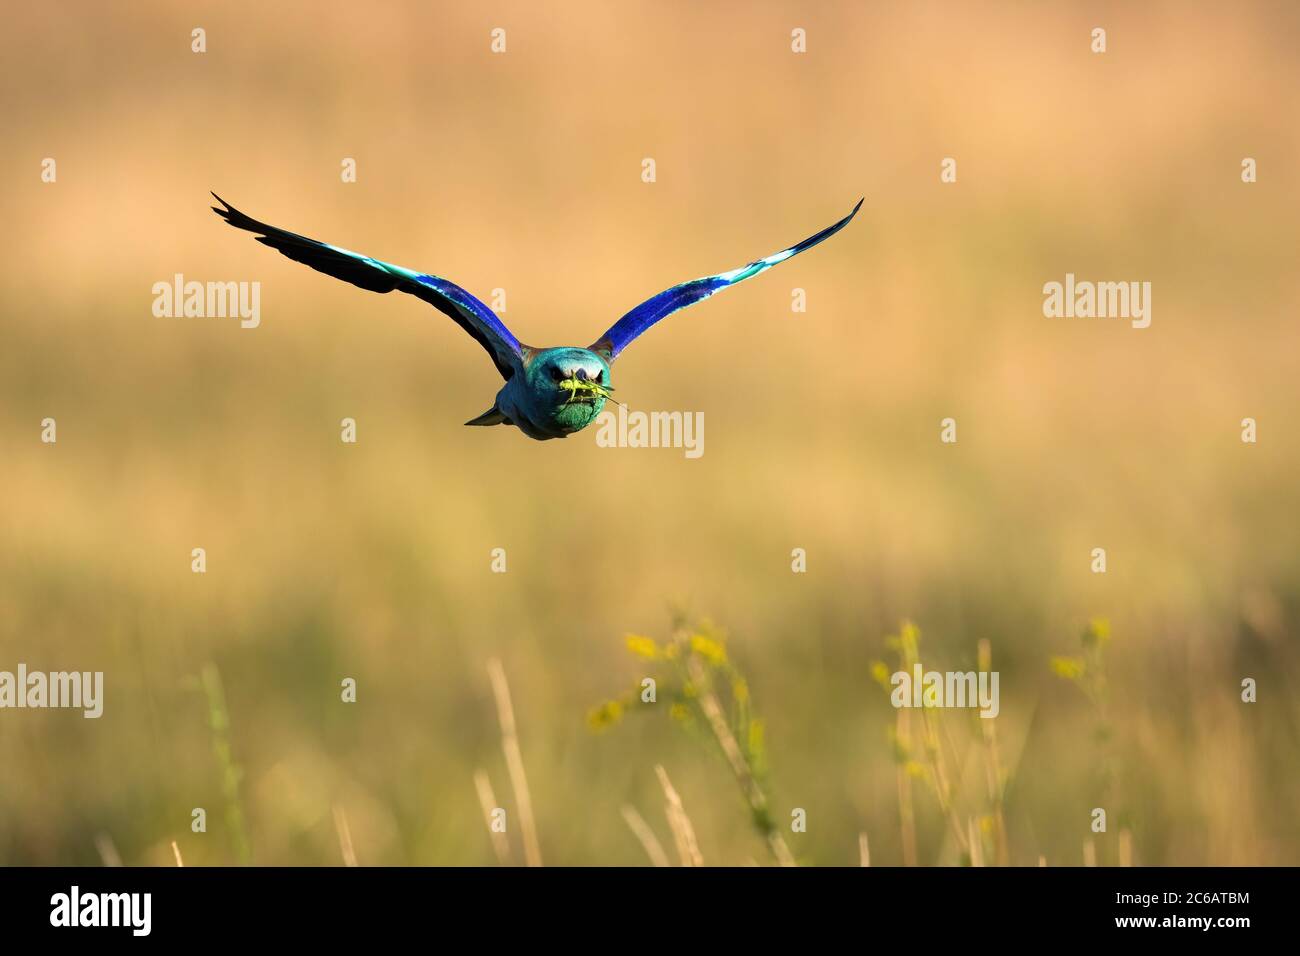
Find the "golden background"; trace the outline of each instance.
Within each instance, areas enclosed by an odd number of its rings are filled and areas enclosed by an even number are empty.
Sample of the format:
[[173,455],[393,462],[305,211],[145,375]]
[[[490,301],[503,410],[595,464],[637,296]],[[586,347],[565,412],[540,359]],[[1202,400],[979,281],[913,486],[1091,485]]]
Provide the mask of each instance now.
[[[485,662],[497,656],[508,674],[545,862],[642,865],[647,859],[619,813],[631,803],[670,846],[655,764],[671,773],[709,864],[769,862],[725,764],[661,713],[631,714],[606,734],[587,729],[587,710],[641,678],[623,635],[668,636],[674,608],[717,622],[766,722],[774,813],[800,863],[856,864],[861,831],[880,865],[901,862],[892,708],[869,673],[903,618],[918,623],[928,666],[966,670],[987,638],[999,673],[1011,861],[1078,865],[1090,837],[1103,864],[1117,861],[1117,831],[1089,833],[1097,793],[1093,706],[1048,668],[1094,616],[1111,620],[1108,704],[1134,862],[1148,864],[1300,863],[1298,659],[1296,244],[1300,14],[1292,4],[619,3],[65,4],[9,9],[4,58],[3,344],[0,348],[0,669],[104,670],[106,714],[97,722],[68,711],[0,711],[0,863],[97,863],[107,838],[126,863],[201,864],[237,863],[242,827],[255,864],[339,864],[334,806],[344,810],[361,864],[494,863],[472,777],[481,766],[516,821]],[[208,211],[210,188],[257,219],[453,280],[481,297],[507,289],[506,323],[530,345],[586,344],[635,303],[679,281],[745,264],[832,223],[865,194],[859,218],[825,245],[658,325],[615,364],[617,395],[636,409],[704,411],[706,453],[596,448],[594,428],[561,442],[532,443],[511,428],[465,429],[501,385],[482,349],[422,301],[362,292],[274,254]],[[1042,284],[1078,278],[1152,282],[1153,323],[1042,317]],[[154,318],[152,284],[185,279],[261,282],[261,327],[226,319]],[[229,794],[198,678],[208,664],[222,676],[239,787]],[[918,781],[919,862],[958,862],[938,808]],[[956,763],[962,787],[979,789],[975,757]],[[958,444],[939,443],[940,419],[957,419]],[[792,807],[808,811],[808,833],[787,832]],[[1259,680],[1259,703],[1239,701],[1242,677]],[[341,418],[358,420],[358,444],[339,442]],[[340,703],[339,680],[357,678],[358,703]],[[189,832],[192,807],[208,809],[208,833]],[[1089,572],[1091,548],[1107,548],[1108,573]],[[957,158],[958,183],[939,183],[939,162]],[[1107,28],[1108,52],[1089,51],[1092,27]],[[1240,182],[1245,156],[1258,159],[1259,183]],[[58,444],[39,442],[44,417],[57,419]],[[1240,442],[1245,416],[1259,421],[1259,443]],[[207,574],[190,573],[193,547],[207,549]],[[507,53],[490,53],[491,28],[507,30]],[[807,549],[808,573],[790,573],[794,547]],[[42,158],[57,159],[57,183],[40,182]],[[207,30],[207,53],[191,53],[191,28]],[[791,313],[792,288],[807,289],[807,313]],[[344,157],[357,159],[358,182],[339,181]],[[807,30],[808,53],[790,52],[793,28]],[[490,550],[501,547],[510,570],[491,574]],[[642,158],[657,160],[657,182],[641,182]]]

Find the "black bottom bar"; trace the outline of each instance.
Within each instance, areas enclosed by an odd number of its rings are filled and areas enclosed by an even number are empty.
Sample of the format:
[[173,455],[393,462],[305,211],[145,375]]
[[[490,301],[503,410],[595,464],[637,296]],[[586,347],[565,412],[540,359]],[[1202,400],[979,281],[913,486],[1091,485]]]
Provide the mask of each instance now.
[[0,914],[6,942],[33,937],[97,940],[145,938],[211,944],[285,938],[301,943],[375,940],[401,933],[476,935],[485,943],[520,935],[538,941],[653,939],[687,932],[737,941],[764,935],[775,925],[809,934],[850,933],[859,940],[912,936],[919,946],[949,939],[957,943],[1058,941],[1082,935],[1186,940],[1193,935],[1225,944],[1257,929],[1285,930],[1283,912],[1296,871],[1284,869],[697,869],[83,869],[0,869]]

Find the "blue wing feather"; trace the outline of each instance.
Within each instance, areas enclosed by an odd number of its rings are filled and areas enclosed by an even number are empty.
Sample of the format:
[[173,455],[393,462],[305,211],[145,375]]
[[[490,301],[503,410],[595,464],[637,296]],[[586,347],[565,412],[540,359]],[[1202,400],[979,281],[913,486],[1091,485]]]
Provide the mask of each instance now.
[[214,193],[214,197],[226,208],[211,207],[230,225],[257,234],[258,241],[309,267],[370,291],[386,293],[397,289],[419,297],[453,319],[485,349],[504,378],[509,379],[522,365],[522,346],[505,325],[488,306],[459,286],[438,276],[417,272],[259,222],[232,207]]
[[837,223],[780,252],[755,261],[743,267],[726,272],[685,282],[658,294],[642,303],[622,317],[590,347],[611,362],[634,340],[652,326],[668,316],[708,297],[723,289],[757,275],[823,241],[842,229],[853,219],[863,203],[861,199],[851,212]]

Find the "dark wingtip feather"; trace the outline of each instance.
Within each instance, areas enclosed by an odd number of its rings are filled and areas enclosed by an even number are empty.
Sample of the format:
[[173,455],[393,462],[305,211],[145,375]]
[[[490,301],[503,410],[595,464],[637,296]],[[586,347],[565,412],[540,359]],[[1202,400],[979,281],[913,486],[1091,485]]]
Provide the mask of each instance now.
[[[210,207],[229,224],[236,228],[251,232],[267,234],[284,232],[253,219],[213,192],[212,194],[225,208]],[[301,239],[302,237],[293,236],[297,239]]]
[[216,206],[211,206],[212,211],[222,217],[227,223],[231,223],[231,217],[233,209],[228,203],[214,192],[210,191],[210,194],[225,208],[219,208]]

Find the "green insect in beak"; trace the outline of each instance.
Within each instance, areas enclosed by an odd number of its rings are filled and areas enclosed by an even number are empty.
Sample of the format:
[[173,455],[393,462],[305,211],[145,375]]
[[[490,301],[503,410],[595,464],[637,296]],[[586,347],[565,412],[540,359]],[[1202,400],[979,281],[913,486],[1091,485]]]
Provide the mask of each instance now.
[[587,379],[574,378],[564,380],[559,383],[560,389],[570,392],[565,404],[578,400],[580,395],[590,395],[594,398],[605,399],[619,403],[611,397],[611,389],[594,381]]

